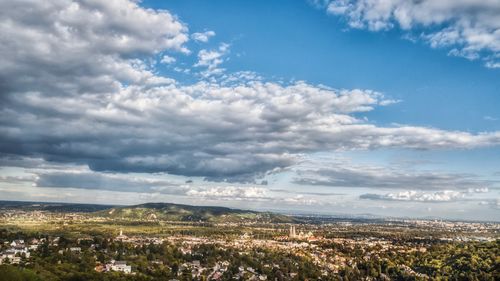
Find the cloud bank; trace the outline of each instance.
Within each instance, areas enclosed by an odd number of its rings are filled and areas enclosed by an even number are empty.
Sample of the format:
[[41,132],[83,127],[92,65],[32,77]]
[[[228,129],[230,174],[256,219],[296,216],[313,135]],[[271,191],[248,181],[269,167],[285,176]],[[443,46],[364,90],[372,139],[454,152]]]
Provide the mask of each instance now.
[[383,166],[360,164],[354,164],[350,161],[335,161],[333,160],[326,163],[313,163],[307,167],[302,167],[298,166],[294,168],[297,174],[293,182],[299,184],[338,187],[400,189],[433,190],[444,190],[452,188],[459,191],[470,190],[474,190],[481,186],[487,187],[493,185],[498,182],[490,180],[485,180],[474,174],[462,173],[454,173],[439,171],[433,171],[413,169],[409,169],[397,166]]

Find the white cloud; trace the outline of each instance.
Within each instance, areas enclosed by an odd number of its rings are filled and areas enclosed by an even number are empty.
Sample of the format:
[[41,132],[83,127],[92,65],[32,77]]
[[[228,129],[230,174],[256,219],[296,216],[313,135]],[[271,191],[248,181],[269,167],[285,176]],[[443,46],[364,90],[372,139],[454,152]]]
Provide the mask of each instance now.
[[295,195],[297,196],[293,197],[284,198],[280,200],[274,200],[277,202],[294,205],[316,205],[316,206],[320,205],[324,205],[324,202],[321,202],[315,199],[309,198],[302,195]]
[[216,200],[268,200],[267,189],[256,187],[247,187],[225,186],[219,186],[215,187],[209,187],[201,189],[192,189],[186,192],[187,196],[200,197]]
[[484,193],[488,192],[488,188],[478,188],[476,189],[470,189],[466,191],[445,190],[441,191],[430,192],[426,191],[425,192],[412,190],[408,191],[404,191],[393,193],[389,193],[381,195],[379,194],[364,194],[359,197],[365,199],[379,200],[398,201],[430,202],[449,202],[461,200],[465,198],[469,195],[476,193]]
[[464,57],[472,60],[480,58],[484,59],[486,67],[494,67],[499,64],[498,57],[500,50],[500,1],[494,0],[475,1],[463,0],[441,0],[437,1],[431,0],[414,1],[408,0],[333,0],[326,6],[327,12],[331,14],[344,16],[347,20],[350,27],[375,31],[391,29],[397,26],[404,30],[421,33],[421,38],[435,48],[451,48],[449,54]]
[[306,205],[323,204],[315,199],[297,193],[295,196],[282,196],[275,194],[270,194],[269,190],[261,187],[235,186],[217,186],[215,187],[203,187],[193,188],[185,193],[187,194],[185,195],[197,198],[202,198],[211,200],[226,201],[226,200],[233,201],[260,201],[271,202],[275,204],[296,205]]
[[98,93],[105,94],[119,90],[122,83],[131,84],[155,84],[173,82],[169,79],[155,76],[146,64],[136,58],[155,54],[167,50],[171,51],[188,52],[183,44],[188,40],[187,27],[167,11],[157,11],[142,8],[134,1],[123,0],[103,1],[74,1],[68,0],[30,1],[1,1],[0,6],[0,51],[1,55],[0,74],[1,81],[8,81],[8,85],[2,82],[2,97],[13,91],[37,91],[54,95],[80,95],[90,93]]
[[215,36],[215,32],[213,31],[206,31],[204,32],[199,32],[191,34],[191,38],[196,41],[205,43],[208,42],[211,37]]
[[166,64],[171,64],[175,62],[176,60],[175,58],[167,55],[164,55],[161,60],[160,62]]
[[495,69],[496,68],[500,68],[500,62],[491,61],[487,61],[485,65],[486,67]]
[[400,101],[401,103],[401,100],[387,99],[385,100],[383,100],[379,102],[379,105],[384,106],[386,106],[399,103]]
[[199,51],[198,56],[198,62],[193,66],[198,67],[206,67],[206,70],[202,72],[202,75],[206,77],[217,74],[221,74],[224,70],[223,68],[219,68],[219,65],[225,61],[225,57],[229,51],[229,45],[225,43],[222,43],[217,50],[209,50],[203,49]]

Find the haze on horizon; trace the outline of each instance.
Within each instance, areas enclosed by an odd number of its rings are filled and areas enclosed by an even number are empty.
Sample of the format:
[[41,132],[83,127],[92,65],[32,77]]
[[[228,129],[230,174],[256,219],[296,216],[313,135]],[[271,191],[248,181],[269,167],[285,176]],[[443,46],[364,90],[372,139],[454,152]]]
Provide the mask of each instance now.
[[372,214],[380,216],[437,217],[456,219],[500,221],[500,1],[415,1],[403,0],[217,1],[47,0],[0,1],[0,200],[15,200],[117,204],[125,205],[147,202],[169,202],[198,205],[217,205],[245,209],[332,214]]

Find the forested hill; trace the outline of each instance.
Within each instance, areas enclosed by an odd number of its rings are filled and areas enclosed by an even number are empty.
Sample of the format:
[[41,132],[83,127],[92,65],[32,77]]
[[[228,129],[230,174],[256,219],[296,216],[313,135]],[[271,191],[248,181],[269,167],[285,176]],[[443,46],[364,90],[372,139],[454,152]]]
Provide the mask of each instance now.
[[168,203],[146,203],[140,205],[116,207],[97,212],[96,215],[112,218],[118,218],[144,220],[186,221],[226,222],[239,222],[247,220],[252,221],[280,223],[278,222],[293,222],[297,219],[284,215],[266,212],[259,212],[247,210],[233,209],[224,207],[208,206],[196,206]]

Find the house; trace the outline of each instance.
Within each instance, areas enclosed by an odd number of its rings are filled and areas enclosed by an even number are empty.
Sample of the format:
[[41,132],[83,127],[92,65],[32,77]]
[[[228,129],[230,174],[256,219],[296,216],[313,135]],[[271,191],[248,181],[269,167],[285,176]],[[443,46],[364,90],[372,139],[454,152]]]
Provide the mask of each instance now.
[[12,260],[15,256],[16,252],[15,254],[15,251],[11,250],[8,250],[4,252],[2,256],[3,259],[9,258],[7,259]]
[[20,245],[24,246],[24,241],[23,239],[19,239],[17,240],[13,240],[10,245],[11,247],[22,246]]
[[220,272],[216,272],[214,273],[210,276],[209,280],[221,280],[223,275],[224,274]]
[[95,269],[96,272],[103,272],[105,271],[105,267],[101,264],[97,264],[94,269]]
[[81,252],[81,248],[79,247],[71,247],[68,249],[72,252],[80,253]]
[[23,245],[18,245],[14,247],[9,250],[14,252],[14,254],[18,254],[22,255],[23,254],[28,258],[30,257],[30,253],[28,249],[28,248]]
[[114,271],[118,271],[126,273],[131,273],[131,266],[127,265],[125,261],[117,261],[112,265],[111,269]]
[[37,245],[40,244],[40,240],[36,238],[32,238],[29,242],[29,244],[33,245]]
[[58,246],[59,240],[60,242],[60,237],[56,237],[51,241],[51,245],[56,246]]
[[127,265],[125,261],[116,261],[112,260],[110,263],[106,264],[106,271],[115,271],[122,272],[128,274],[132,272],[131,267],[132,266]]
[[7,260],[12,264],[19,264],[21,260],[21,257],[17,256],[16,257],[16,252],[13,250],[7,250],[1,255],[0,256],[0,264],[1,264]]

